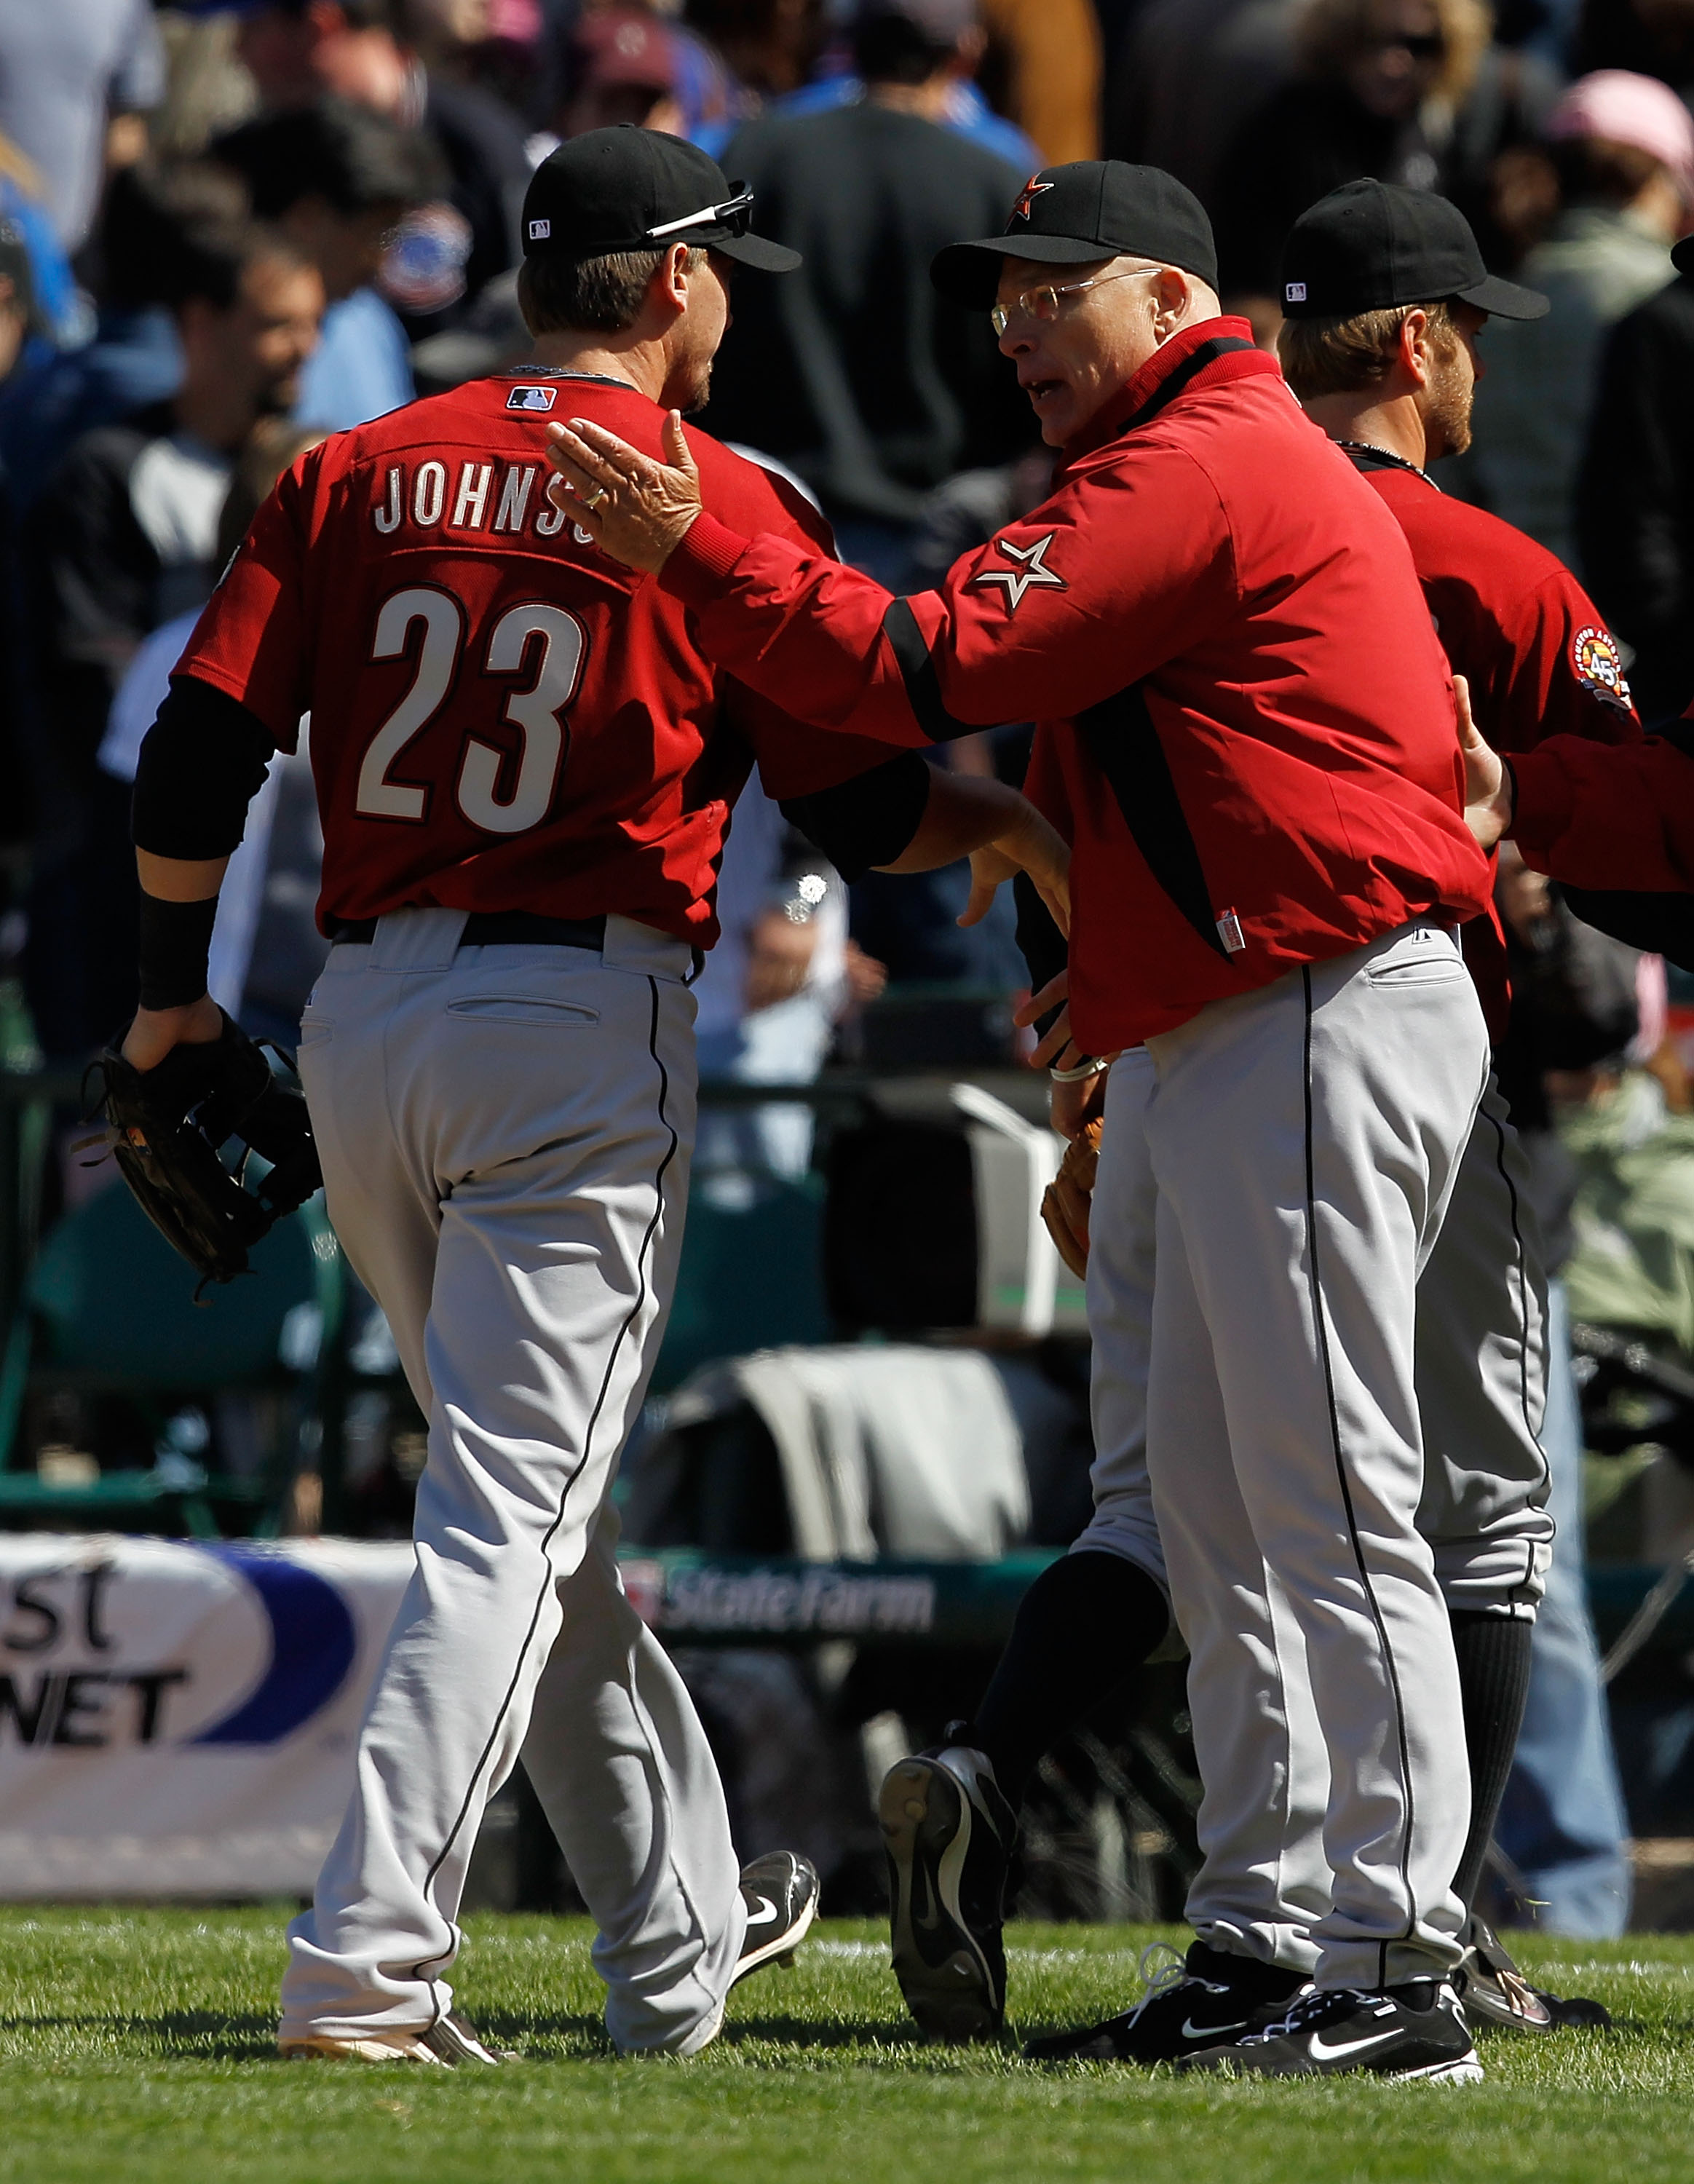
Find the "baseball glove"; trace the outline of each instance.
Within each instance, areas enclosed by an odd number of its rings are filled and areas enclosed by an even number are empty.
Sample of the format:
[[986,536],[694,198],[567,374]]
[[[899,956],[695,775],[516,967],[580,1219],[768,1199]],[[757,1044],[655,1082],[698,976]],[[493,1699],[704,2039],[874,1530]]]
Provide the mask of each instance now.
[[[140,1072],[112,1045],[90,1067],[102,1084],[89,1119],[103,1118],[108,1143],[131,1190],[150,1220],[206,1282],[227,1283],[248,1269],[248,1253],[278,1219],[298,1207],[320,1186],[322,1178],[304,1097],[296,1081],[276,1075],[261,1049],[225,1014],[221,1038],[210,1043],[177,1045],[153,1069]],[[270,1165],[252,1189],[245,1178],[249,1151]],[[220,1150],[233,1141],[242,1148],[237,1166],[226,1166]]]
[[1065,1265],[1078,1279],[1085,1275],[1088,1258],[1089,1210],[1097,1169],[1101,1125],[1098,1117],[1086,1123],[1078,1136],[1067,1145],[1055,1181],[1047,1186],[1040,1206],[1041,1217]]

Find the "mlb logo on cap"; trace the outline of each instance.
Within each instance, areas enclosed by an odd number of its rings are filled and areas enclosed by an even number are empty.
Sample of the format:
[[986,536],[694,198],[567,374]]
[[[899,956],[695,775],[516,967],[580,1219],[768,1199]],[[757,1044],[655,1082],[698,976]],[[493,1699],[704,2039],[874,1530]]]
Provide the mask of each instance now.
[[527,384],[514,387],[510,391],[506,407],[509,410],[549,412],[554,404],[557,390],[553,387]]
[[1307,290],[1306,282],[1290,282],[1285,287],[1285,300],[1290,303],[1306,302],[1307,295]]
[[528,222],[528,236],[531,242],[550,239],[551,223],[549,219],[533,219]]

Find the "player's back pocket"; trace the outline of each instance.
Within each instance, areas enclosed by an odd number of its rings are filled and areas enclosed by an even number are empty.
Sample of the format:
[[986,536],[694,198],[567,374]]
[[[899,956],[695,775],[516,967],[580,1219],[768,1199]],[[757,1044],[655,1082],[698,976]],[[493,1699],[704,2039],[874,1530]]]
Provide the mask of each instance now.
[[557,1029],[598,1028],[599,1011],[584,1004],[563,999],[527,995],[474,994],[456,999],[448,1003],[445,1013],[451,1017],[483,1022],[531,1025]]

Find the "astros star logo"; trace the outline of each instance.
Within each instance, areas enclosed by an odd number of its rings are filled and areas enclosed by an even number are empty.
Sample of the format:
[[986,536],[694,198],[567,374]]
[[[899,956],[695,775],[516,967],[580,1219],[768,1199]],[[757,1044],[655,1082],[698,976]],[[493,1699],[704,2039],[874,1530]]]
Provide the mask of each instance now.
[[1054,188],[1054,185],[1039,181],[1036,176],[1031,176],[1026,183],[1018,200],[1013,209],[1010,218],[1027,220],[1030,220],[1034,197],[1039,192]]
[[1063,578],[1046,566],[1045,557],[1056,533],[1050,532],[1023,549],[1003,539],[995,541],[996,549],[1020,566],[1014,569],[990,568],[979,571],[972,581],[978,584],[1000,584],[1005,587],[1007,613],[1016,610],[1028,590],[1037,586],[1067,589]]

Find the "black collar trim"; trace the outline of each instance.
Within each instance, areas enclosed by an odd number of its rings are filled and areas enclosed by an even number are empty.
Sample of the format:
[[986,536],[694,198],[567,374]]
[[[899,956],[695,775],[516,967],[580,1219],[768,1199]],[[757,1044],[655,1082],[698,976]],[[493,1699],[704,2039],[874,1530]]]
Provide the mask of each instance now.
[[566,367],[554,367],[532,364],[527,365],[508,367],[494,376],[521,381],[541,378],[560,378],[621,387],[627,391],[638,393],[640,390],[629,382],[614,376],[576,371]]
[[1119,430],[1124,432],[1136,429],[1152,421],[1206,368],[1228,354],[1240,353],[1257,354],[1255,343],[1235,337],[1218,335],[1198,344],[1155,388],[1142,404],[1126,419]]
[[1335,443],[1346,454],[1355,468],[1362,472],[1390,469],[1409,471],[1439,493],[1442,490],[1421,466],[1391,452],[1371,443],[1340,439]]

